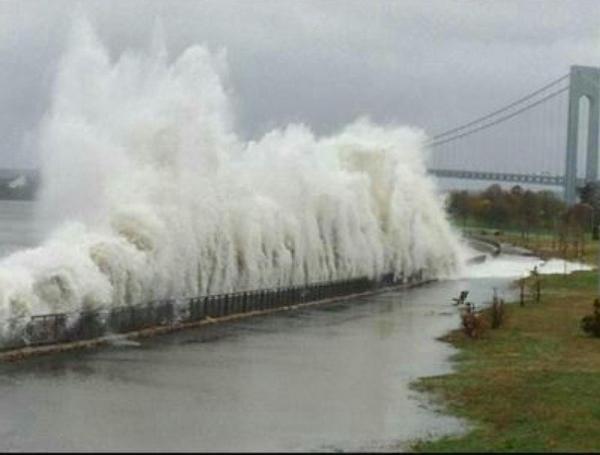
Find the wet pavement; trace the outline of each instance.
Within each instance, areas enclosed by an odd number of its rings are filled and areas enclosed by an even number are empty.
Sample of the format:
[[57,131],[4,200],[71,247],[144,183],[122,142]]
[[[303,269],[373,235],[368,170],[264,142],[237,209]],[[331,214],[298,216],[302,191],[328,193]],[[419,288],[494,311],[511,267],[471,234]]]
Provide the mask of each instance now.
[[400,450],[415,439],[461,431],[465,423],[437,412],[427,397],[410,389],[409,384],[417,378],[451,372],[452,347],[435,339],[459,325],[458,309],[449,302],[463,289],[470,289],[469,300],[479,303],[490,299],[493,286],[505,293],[510,279],[479,278],[439,282],[408,291],[391,291],[341,302],[195,329],[136,342],[126,342],[106,348],[44,357],[0,366],[0,450],[124,450],[167,451],[176,450],[221,451]]

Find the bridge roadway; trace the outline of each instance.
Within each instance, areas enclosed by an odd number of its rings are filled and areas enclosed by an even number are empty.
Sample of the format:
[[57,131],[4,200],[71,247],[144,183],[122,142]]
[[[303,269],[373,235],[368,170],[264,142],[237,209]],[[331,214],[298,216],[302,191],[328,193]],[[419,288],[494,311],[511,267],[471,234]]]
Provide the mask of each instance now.
[[[509,173],[461,170],[439,169],[428,169],[428,173],[438,177],[447,178],[469,179],[476,180],[486,180],[504,182],[509,182],[544,185],[551,186],[564,186],[565,182],[564,176],[560,175],[532,174]],[[585,183],[585,179],[579,178],[576,185],[580,186]]]
[[463,179],[478,180],[492,180],[500,182],[531,183],[535,183],[540,185],[565,186],[565,177],[561,175],[527,174],[508,173],[498,172],[468,171],[455,169],[428,169],[428,172],[438,177]]

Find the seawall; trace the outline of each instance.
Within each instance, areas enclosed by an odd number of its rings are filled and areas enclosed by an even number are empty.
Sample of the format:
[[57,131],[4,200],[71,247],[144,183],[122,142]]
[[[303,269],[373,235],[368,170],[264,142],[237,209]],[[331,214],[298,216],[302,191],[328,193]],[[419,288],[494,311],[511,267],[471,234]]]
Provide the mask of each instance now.
[[395,278],[390,274],[382,276],[377,279],[364,278],[321,283],[314,283],[303,286],[287,287],[181,299],[169,299],[106,310],[36,315],[19,329],[13,329],[19,334],[0,342],[0,361],[12,361],[32,356],[92,347],[110,343],[120,339],[131,339],[152,336],[204,325],[277,312],[292,310],[308,306],[332,302],[391,289],[411,288],[436,281],[420,271],[410,276]]

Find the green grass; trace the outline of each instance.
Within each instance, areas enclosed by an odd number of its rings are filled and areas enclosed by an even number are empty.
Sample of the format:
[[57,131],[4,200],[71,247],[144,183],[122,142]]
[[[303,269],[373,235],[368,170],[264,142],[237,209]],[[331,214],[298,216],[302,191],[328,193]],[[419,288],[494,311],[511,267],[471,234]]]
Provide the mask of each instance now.
[[[593,264],[597,264],[598,260],[599,248],[598,241],[592,241],[590,232],[585,234],[585,242],[583,246],[583,252],[581,246],[577,249],[571,240],[565,249],[561,249],[556,234],[549,230],[540,229],[530,232],[528,236],[524,236],[522,232],[516,229],[506,228],[497,228],[479,225],[467,224],[466,231],[489,237],[494,240],[526,248],[532,251],[537,255],[544,258],[555,257],[587,262]],[[457,228],[460,226],[454,223]]]
[[598,264],[598,241],[593,241],[589,235],[586,236],[582,252],[580,247],[576,249],[573,243],[568,244],[566,250],[561,250],[557,240],[552,234],[538,234],[530,236],[528,239],[524,239],[520,234],[512,232],[503,232],[501,235],[493,237],[498,241],[512,244],[530,249],[539,256],[545,258],[557,257],[577,261],[581,261],[593,264]]
[[[482,230],[492,234],[495,232],[506,232],[521,236],[521,229],[515,225],[493,226],[489,225],[470,217],[465,222],[460,218],[450,216],[449,219],[450,223],[457,229],[462,230],[480,231]],[[554,230],[541,227],[531,229],[530,234],[531,236],[540,235],[552,236]]]
[[598,275],[596,271],[592,271],[590,272],[577,272],[567,275],[551,275],[542,277],[543,283],[547,294],[563,294],[567,291],[579,290],[584,293],[590,293],[590,298],[592,298],[591,294],[597,289],[598,281]]
[[413,449],[420,451],[600,451],[600,339],[588,338],[579,328],[580,319],[591,312],[597,286],[597,272],[579,272],[567,277],[557,275],[543,277],[542,303],[527,303],[524,308],[516,304],[507,305],[505,324],[499,329],[486,331],[484,337],[478,340],[468,339],[458,330],[445,337],[447,341],[460,349],[456,359],[456,371],[448,375],[424,378],[413,384],[418,390],[431,392],[444,403],[450,413],[468,419],[473,428],[464,435],[414,443]]

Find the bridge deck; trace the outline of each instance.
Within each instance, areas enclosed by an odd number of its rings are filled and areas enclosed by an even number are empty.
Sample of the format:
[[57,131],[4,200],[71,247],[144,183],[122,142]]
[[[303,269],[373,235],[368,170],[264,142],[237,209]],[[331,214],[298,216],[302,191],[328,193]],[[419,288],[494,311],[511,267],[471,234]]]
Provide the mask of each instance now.
[[[441,169],[429,169],[428,172],[438,177],[480,180],[487,180],[505,182],[526,183],[553,186],[565,186],[565,177],[561,175],[529,174],[493,172],[459,170]],[[585,179],[579,178],[576,184],[581,185],[585,183]]]

